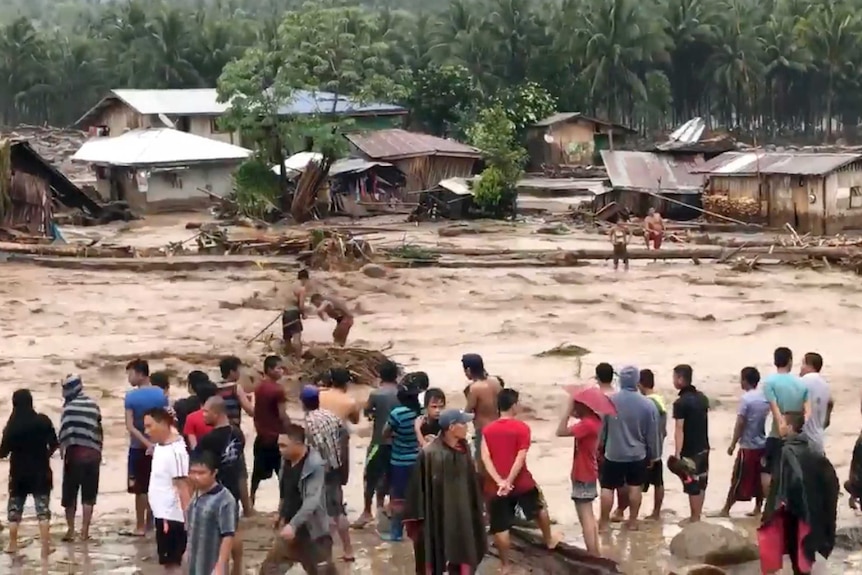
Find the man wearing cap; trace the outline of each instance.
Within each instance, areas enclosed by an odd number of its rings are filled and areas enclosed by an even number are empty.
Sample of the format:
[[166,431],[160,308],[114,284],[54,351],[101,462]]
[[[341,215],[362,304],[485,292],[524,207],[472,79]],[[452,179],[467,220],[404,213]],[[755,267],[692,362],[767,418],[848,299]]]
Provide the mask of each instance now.
[[479,354],[464,354],[462,358],[462,366],[469,382],[465,390],[467,401],[465,412],[475,414],[473,443],[474,457],[480,461],[480,451],[483,427],[496,420],[499,416],[497,401],[498,396],[503,387],[503,382],[497,377],[489,376],[485,370],[483,359]]
[[320,392],[316,386],[304,386],[300,393],[300,399],[305,415],[305,425],[306,441],[309,446],[320,454],[325,464],[326,471],[324,481],[326,508],[333,527],[338,533],[342,542],[344,561],[351,562],[355,560],[351,542],[343,495],[343,486],[346,482],[348,461],[347,444],[343,437],[348,433],[339,417],[330,411],[320,407]]
[[660,456],[659,421],[658,410],[654,402],[640,394],[638,387],[640,372],[635,366],[625,366],[618,375],[620,391],[611,397],[618,415],[605,417],[601,434],[604,438],[604,463],[600,471],[601,501],[600,530],[607,528],[613,503],[615,490],[626,487],[629,497],[629,518],[627,524],[630,529],[638,529],[637,521],[642,499],[642,487],[647,480],[649,468],[656,463]]
[[438,416],[442,435],[420,451],[405,503],[404,522],[408,534],[413,541],[417,573],[431,573],[435,575],[475,573],[487,550],[487,541],[483,519],[483,503],[477,477],[473,470],[474,463],[466,441],[469,423],[475,419],[473,415],[457,409],[446,409]]

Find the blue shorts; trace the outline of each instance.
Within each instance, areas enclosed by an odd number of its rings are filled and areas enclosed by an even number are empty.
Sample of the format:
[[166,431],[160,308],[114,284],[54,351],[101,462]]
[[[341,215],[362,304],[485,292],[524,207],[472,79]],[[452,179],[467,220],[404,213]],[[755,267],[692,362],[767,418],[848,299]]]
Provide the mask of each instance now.
[[391,465],[389,478],[390,484],[390,497],[394,500],[404,500],[407,488],[414,465]]

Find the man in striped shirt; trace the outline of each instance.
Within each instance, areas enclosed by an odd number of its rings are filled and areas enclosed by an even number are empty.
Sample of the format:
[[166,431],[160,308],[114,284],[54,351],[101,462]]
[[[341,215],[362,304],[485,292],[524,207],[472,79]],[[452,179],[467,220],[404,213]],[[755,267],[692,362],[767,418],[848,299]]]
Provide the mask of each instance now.
[[[232,425],[241,430],[241,417],[243,411],[251,417],[254,417],[254,408],[249,396],[239,384],[240,372],[243,365],[241,360],[235,356],[226,356],[221,359],[219,365],[222,381],[218,386],[218,395],[224,400],[224,404],[229,421]],[[240,496],[244,515],[248,517],[254,514],[253,505],[251,501],[248,480],[248,473],[244,453],[240,453]]]
[[348,456],[349,452],[348,444],[349,432],[338,416],[328,410],[320,408],[320,397],[318,388],[311,386],[305,386],[300,393],[300,398],[305,414],[305,422],[306,444],[319,453],[325,464],[324,488],[327,513],[334,529],[338,531],[342,544],[344,555],[343,560],[352,563],[355,559],[349,533],[350,527],[347,518],[343,495],[343,485],[347,484],[349,464]]
[[89,539],[89,530],[98,492],[101,456],[103,441],[102,420],[99,406],[94,400],[84,394],[82,381],[79,375],[69,375],[62,384],[64,403],[61,414],[61,421],[59,433],[60,452],[63,459],[62,504],[65,510],[67,529],[63,541],[73,541],[75,537],[75,522],[78,494],[80,490],[82,509],[82,523],[81,538],[84,542]]

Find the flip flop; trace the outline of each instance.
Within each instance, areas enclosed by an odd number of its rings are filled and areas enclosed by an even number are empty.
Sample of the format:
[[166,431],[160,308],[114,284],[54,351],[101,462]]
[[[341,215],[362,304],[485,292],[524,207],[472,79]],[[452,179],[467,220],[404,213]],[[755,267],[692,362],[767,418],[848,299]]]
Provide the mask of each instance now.
[[350,528],[353,529],[359,530],[363,529],[370,524],[374,520],[371,518],[364,519],[360,518],[350,524]]
[[127,529],[123,529],[119,531],[119,535],[125,537],[130,537],[141,538],[145,537],[145,534],[138,533],[133,530]]

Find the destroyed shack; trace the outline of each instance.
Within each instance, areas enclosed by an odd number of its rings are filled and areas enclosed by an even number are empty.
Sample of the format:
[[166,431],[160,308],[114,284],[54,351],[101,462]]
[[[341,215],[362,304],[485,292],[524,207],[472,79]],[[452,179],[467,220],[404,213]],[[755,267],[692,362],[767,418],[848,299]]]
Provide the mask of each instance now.
[[845,229],[862,227],[862,153],[828,153],[770,152],[755,150],[746,152],[727,152],[698,167],[696,171],[706,176],[708,181],[704,204],[711,212],[746,222],[765,223],[771,227],[792,226],[797,232],[821,235],[837,233]]
[[153,128],[129,131],[117,137],[96,137],[86,142],[73,157],[73,161],[90,164],[95,172],[97,193],[105,200],[127,202],[132,211],[153,212],[208,206],[213,197],[225,198],[233,191],[232,173],[250,156],[251,151],[237,146],[168,128]]
[[411,215],[411,221],[419,221],[445,219],[459,220],[468,218],[475,213],[475,205],[473,201],[472,181],[464,178],[450,178],[440,182],[432,189],[420,193],[418,205]]
[[329,171],[330,185],[330,212],[357,215],[370,207],[379,206],[393,206],[403,200],[402,192],[406,183],[406,176],[399,168],[389,162],[371,161],[360,158],[344,158],[333,163]]
[[392,129],[366,133],[354,133],[345,135],[356,153],[369,160],[391,163],[403,172],[406,178],[405,191],[409,194],[429,190],[445,179],[458,177],[465,178],[474,174],[481,157],[481,152],[473,147],[456,141],[420,133],[414,133],[399,129]]
[[677,220],[690,220],[700,216],[698,209],[702,207],[702,196],[705,177],[701,174],[691,173],[692,169],[704,163],[701,157],[694,156],[683,159],[671,155],[648,152],[602,150],[601,155],[607,170],[610,190],[595,196],[593,203],[593,213],[609,212],[612,205],[614,213],[622,211],[638,217],[645,217],[651,207],[667,218]]
[[539,172],[554,166],[598,164],[598,151],[613,148],[624,141],[627,135],[636,133],[635,130],[619,124],[586,116],[578,112],[560,112],[552,115],[530,126],[527,133],[527,146],[529,157],[528,171]]
[[54,237],[53,217],[56,208],[61,206],[80,210],[91,217],[98,217],[102,208],[87,196],[61,172],[37,153],[26,140],[0,140],[0,227],[33,235]]

